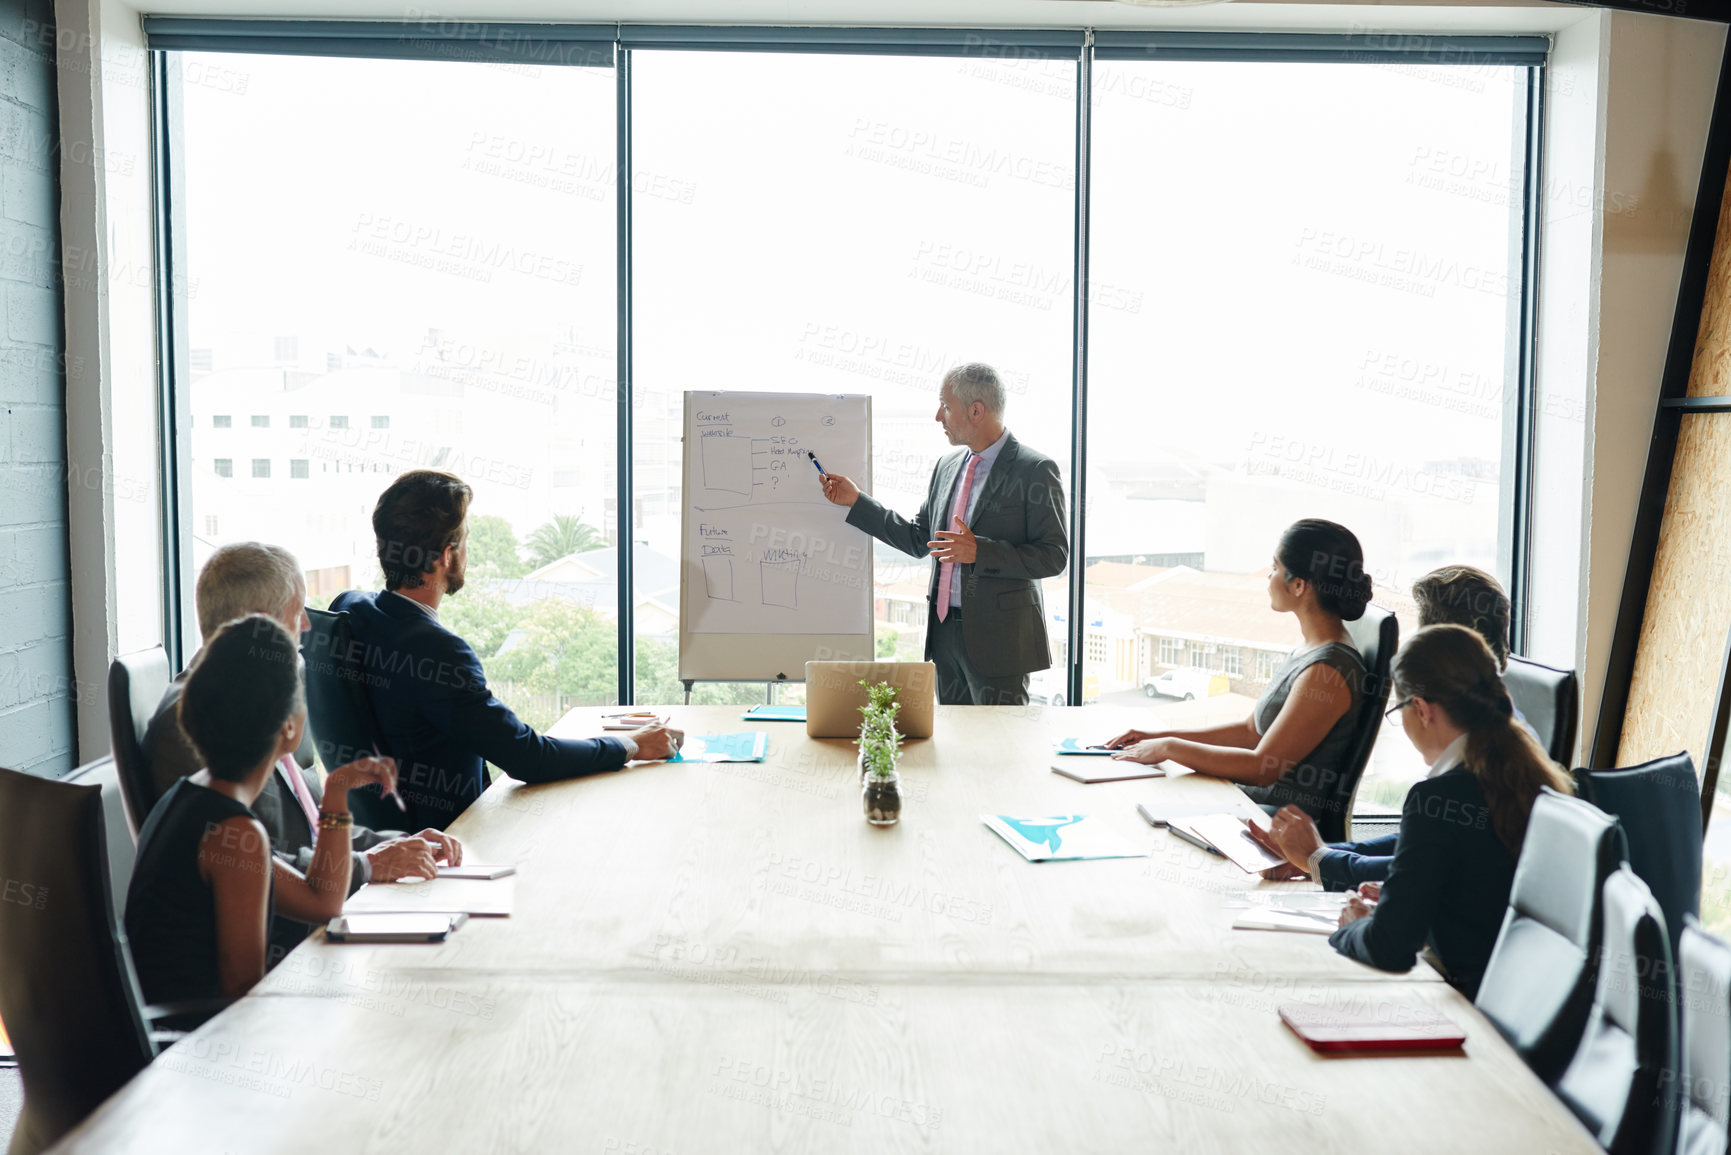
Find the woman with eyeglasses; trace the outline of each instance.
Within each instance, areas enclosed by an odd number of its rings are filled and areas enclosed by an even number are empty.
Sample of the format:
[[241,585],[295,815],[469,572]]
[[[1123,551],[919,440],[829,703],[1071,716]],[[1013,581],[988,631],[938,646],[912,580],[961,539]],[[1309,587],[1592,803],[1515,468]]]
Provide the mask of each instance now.
[[1128,730],[1105,743],[1116,749],[1115,758],[1150,764],[1171,760],[1200,773],[1236,782],[1254,801],[1272,808],[1290,803],[1314,818],[1345,801],[1335,797],[1364,697],[1365,666],[1343,623],[1361,618],[1373,592],[1358,538],[1342,525],[1319,519],[1305,519],[1292,524],[1280,538],[1267,579],[1271,609],[1296,615],[1304,640],[1272,679],[1247,719],[1221,726],[1177,731]]
[[1380,887],[1367,883],[1349,897],[1330,942],[1341,953],[1386,971],[1408,971],[1420,949],[1429,944],[1446,970],[1450,982],[1470,998],[1476,991],[1505,916],[1516,864],[1534,800],[1543,786],[1572,794],[1572,781],[1517,720],[1491,651],[1475,631],[1453,624],[1423,627],[1401,649],[1392,663],[1394,703],[1388,711],[1431,767],[1427,778],[1415,784],[1407,795],[1391,871]]

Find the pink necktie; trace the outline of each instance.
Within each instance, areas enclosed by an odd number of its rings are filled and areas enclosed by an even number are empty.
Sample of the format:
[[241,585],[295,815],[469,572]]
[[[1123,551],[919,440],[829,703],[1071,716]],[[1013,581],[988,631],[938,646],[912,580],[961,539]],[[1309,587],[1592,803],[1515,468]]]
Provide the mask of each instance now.
[[286,773],[294,793],[307,817],[310,831],[316,839],[319,827],[318,810],[297,764],[292,755],[283,757],[278,766]]
[[[955,518],[960,517],[967,512],[971,486],[981,456],[975,453],[970,458],[951,511],[951,518],[943,528],[947,530],[953,529]],[[940,564],[938,581],[936,615],[940,622],[946,620],[950,605],[950,594],[955,563],[944,562]]]

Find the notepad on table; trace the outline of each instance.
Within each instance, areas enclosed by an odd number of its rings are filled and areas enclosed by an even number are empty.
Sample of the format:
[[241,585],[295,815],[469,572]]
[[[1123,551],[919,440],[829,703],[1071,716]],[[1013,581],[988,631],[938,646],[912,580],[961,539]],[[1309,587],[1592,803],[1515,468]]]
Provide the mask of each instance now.
[[669,761],[705,762],[750,762],[763,761],[767,753],[768,733],[760,731],[745,731],[723,734],[688,736]]
[[1053,772],[1085,784],[1166,777],[1167,770],[1165,762],[1151,765],[1126,761],[1109,761],[1105,763],[1085,762],[1051,766]]
[[1338,916],[1332,918],[1312,911],[1271,908],[1265,908],[1247,912],[1237,917],[1232,924],[1232,929],[1278,931],[1330,935],[1338,927]]
[[1082,814],[1026,817],[983,814],[980,820],[1031,862],[1136,857],[1145,857],[1147,853],[1125,839],[1102,820]]
[[349,898],[344,908],[346,913],[464,913],[472,916],[507,917],[513,912],[515,877],[488,881],[456,877],[441,877],[430,880],[404,880],[366,885]]
[[752,721],[804,722],[807,718],[805,705],[774,705],[762,704],[751,707],[741,715],[742,719]]
[[668,719],[664,716],[658,715],[651,712],[636,713],[605,716],[601,727],[605,731],[630,731],[644,728],[649,726],[665,724]]
[[1284,1004],[1277,1009],[1283,1022],[1315,1051],[1326,1053],[1429,1051],[1458,1049],[1465,1043],[1466,1031],[1453,1021],[1419,1000],[1398,999],[1375,999],[1362,1006],[1318,1006],[1307,1004]]
[[1105,745],[1097,744],[1088,744],[1082,739],[1074,737],[1067,737],[1054,742],[1054,753],[1061,755],[1085,755],[1108,756],[1114,751]]
[[1171,817],[1168,822],[1168,829],[1194,839],[1199,839],[1247,872],[1256,873],[1284,863],[1285,859],[1268,851],[1251,839],[1243,818],[1229,813],[1217,813],[1186,817]]
[[489,881],[503,878],[516,873],[516,867],[512,865],[463,864],[458,866],[437,866],[437,874],[439,878],[452,878]]

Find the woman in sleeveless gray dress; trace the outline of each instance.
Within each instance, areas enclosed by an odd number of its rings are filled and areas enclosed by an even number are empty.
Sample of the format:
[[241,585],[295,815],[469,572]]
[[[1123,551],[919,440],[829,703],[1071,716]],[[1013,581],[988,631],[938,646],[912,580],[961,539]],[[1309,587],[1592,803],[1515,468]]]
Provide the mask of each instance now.
[[1365,699],[1365,667],[1343,624],[1361,617],[1373,591],[1359,542],[1343,525],[1318,519],[1304,519],[1287,528],[1277,547],[1268,577],[1271,609],[1296,615],[1304,639],[1273,678],[1249,717],[1240,722],[1186,731],[1127,731],[1110,740],[1117,758],[1151,764],[1168,759],[1198,772],[1236,782],[1255,801],[1272,807],[1292,803],[1319,819],[1330,807],[1346,804],[1336,796],[1355,723]]

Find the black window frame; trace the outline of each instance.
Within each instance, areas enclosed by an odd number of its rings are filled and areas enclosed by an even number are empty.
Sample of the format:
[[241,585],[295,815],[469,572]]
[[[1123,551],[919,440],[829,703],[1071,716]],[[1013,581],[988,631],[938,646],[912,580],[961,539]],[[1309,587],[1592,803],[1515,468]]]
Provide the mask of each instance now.
[[[617,317],[616,504],[619,525],[632,524],[632,316],[631,63],[633,51],[656,49],[1068,60],[1076,63],[1074,243],[1069,521],[1072,559],[1086,558],[1089,189],[1092,64],[1098,60],[1246,61],[1524,67],[1527,82],[1525,160],[1519,244],[1520,295],[1511,301],[1513,389],[1505,391],[1499,562],[1511,576],[1512,642],[1524,650],[1528,623],[1538,248],[1541,220],[1545,72],[1551,44],[1548,36],[1216,32],[1047,28],[934,28],[512,23],[425,19],[417,21],[276,20],[146,15],[143,19],[155,112],[152,139],[157,229],[158,406],[170,452],[162,460],[165,578],[165,644],[175,669],[182,665],[181,625],[190,586],[183,559],[190,557],[190,487],[182,484],[180,460],[189,462],[184,285],[174,274],[185,259],[181,168],[173,147],[179,134],[179,52],[190,51],[470,62],[511,62],[614,69],[616,86],[616,313]],[[618,701],[635,701],[632,550],[619,549],[618,554]],[[1066,684],[1069,702],[1082,702],[1086,662],[1085,565],[1073,562],[1070,574]]]

